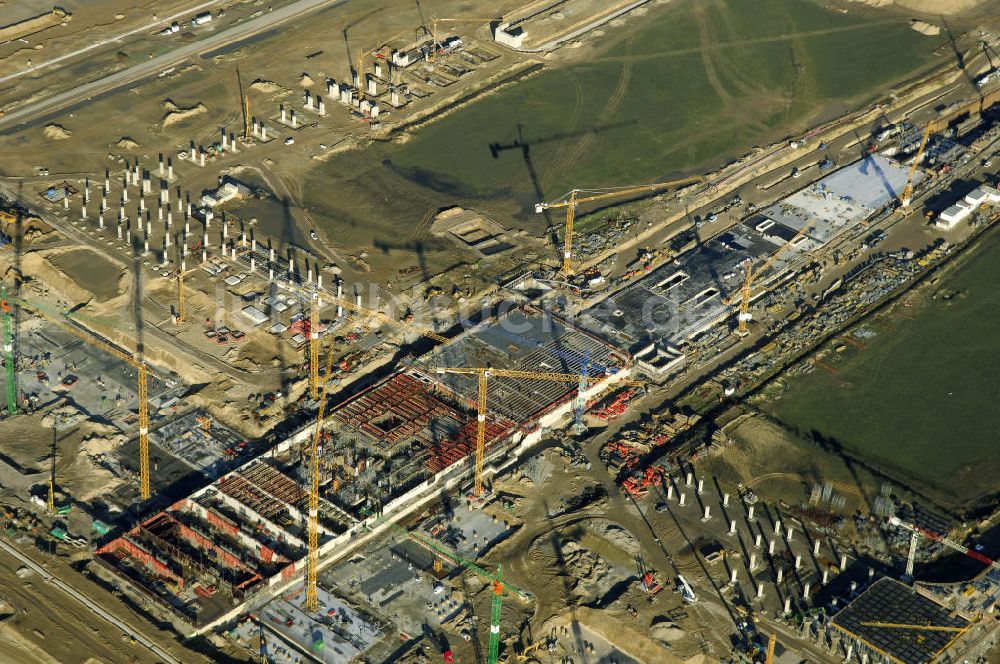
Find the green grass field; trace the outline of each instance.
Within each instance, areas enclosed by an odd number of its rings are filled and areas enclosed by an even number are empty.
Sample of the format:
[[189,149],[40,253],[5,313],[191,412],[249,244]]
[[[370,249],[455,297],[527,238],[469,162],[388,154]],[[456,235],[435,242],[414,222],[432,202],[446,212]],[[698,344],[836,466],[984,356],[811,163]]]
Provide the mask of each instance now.
[[[331,236],[359,242],[412,238],[426,210],[454,204],[474,205],[494,215],[501,223],[540,231],[542,222],[531,210],[538,198],[552,199],[570,189],[634,184],[719,166],[747,149],[808,127],[820,119],[885,92],[887,87],[938,60],[931,53],[944,38],[923,36],[910,29],[906,20],[859,9],[846,15],[826,10],[809,0],[712,0],[673,2],[592,39],[598,51],[581,64],[547,67],[542,73],[478,101],[417,131],[408,142],[334,160],[319,169],[306,188],[307,204],[331,219]],[[492,153],[490,144],[510,144],[519,139],[531,145],[527,160],[519,147]]]
[[827,355],[823,360],[837,372],[818,369],[806,377],[791,379],[782,398],[767,405],[775,415],[807,435],[814,430],[839,442],[847,451],[903,478],[913,480],[948,499],[963,502],[997,490],[1000,461],[995,451],[1000,425],[1000,355],[996,340],[1000,317],[1000,234],[994,232],[967,262],[933,288],[960,293],[946,303],[941,297],[882,315],[864,326],[878,333],[863,349],[848,346],[844,353]]

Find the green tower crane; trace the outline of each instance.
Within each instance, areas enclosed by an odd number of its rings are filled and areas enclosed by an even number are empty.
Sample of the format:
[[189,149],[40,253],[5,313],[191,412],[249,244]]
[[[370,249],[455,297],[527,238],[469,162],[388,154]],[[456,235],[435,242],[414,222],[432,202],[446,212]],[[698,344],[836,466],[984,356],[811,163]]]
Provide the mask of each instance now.
[[11,319],[11,308],[7,298],[6,284],[0,286],[0,317],[2,317],[2,326],[4,362],[6,373],[6,390],[8,414],[14,416],[17,412],[17,394],[16,375]]

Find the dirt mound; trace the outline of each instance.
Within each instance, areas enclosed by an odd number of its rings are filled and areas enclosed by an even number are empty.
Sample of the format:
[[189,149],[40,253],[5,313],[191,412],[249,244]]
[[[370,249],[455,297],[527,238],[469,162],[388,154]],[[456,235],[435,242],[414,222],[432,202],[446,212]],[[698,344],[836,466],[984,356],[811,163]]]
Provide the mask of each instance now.
[[[987,0],[852,0],[859,3],[874,7],[887,7],[895,5],[904,9],[926,14],[941,15],[951,15],[966,12],[984,4]],[[923,34],[939,34],[936,32]]]
[[931,36],[940,34],[941,29],[939,26],[919,20],[911,20],[911,28],[916,31],[924,35]]
[[272,81],[264,79],[257,79],[249,85],[250,89],[266,94],[275,94],[280,93],[287,94],[292,92]]
[[314,85],[314,81],[307,73],[303,73],[299,81],[299,85],[303,87],[310,87]]
[[50,123],[43,128],[43,135],[50,140],[63,140],[68,139],[71,135],[71,131],[61,125],[53,123]]
[[141,146],[129,136],[124,136],[119,139],[120,140],[115,144],[118,149],[135,150]]
[[168,111],[161,122],[164,128],[184,121],[196,116],[206,113],[208,109],[203,103],[199,102],[192,106],[188,107],[183,107],[179,106],[169,99],[163,102],[164,108]]
[[682,639],[686,635],[685,631],[672,622],[666,621],[651,626],[650,632],[650,636],[655,640],[666,644],[673,643]]
[[628,553],[634,555],[639,553],[640,549],[639,543],[631,533],[615,523],[608,522],[603,525],[603,528],[597,531],[599,535],[606,539],[617,547]]

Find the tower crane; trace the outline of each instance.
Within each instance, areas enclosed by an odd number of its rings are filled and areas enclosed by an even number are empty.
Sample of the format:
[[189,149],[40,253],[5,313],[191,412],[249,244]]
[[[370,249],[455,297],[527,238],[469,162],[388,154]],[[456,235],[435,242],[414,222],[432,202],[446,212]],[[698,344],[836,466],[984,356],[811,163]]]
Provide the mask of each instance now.
[[320,463],[319,443],[321,438],[329,385],[329,379],[333,356],[332,349],[328,349],[326,364],[326,379],[323,385],[318,408],[316,426],[312,440],[310,462],[311,483],[309,497],[307,578],[305,608],[309,611],[315,611],[318,607],[317,583],[319,547],[318,528]]
[[899,629],[929,631],[964,632],[968,630],[971,625],[961,626],[928,625],[897,623],[874,621],[864,621],[859,624],[868,627],[872,627],[890,629]]
[[742,337],[748,335],[747,324],[753,317],[749,312],[749,304],[752,298],[751,287],[755,280],[764,272],[772,266],[780,255],[789,247],[794,245],[804,237],[815,221],[810,221],[801,228],[789,241],[782,245],[758,268],[754,270],[752,263],[748,260],[746,266],[746,273],[740,294],[740,304],[738,320],[737,334]]
[[390,528],[432,550],[445,559],[458,563],[490,583],[493,591],[491,606],[490,637],[488,647],[488,664],[497,664],[499,657],[499,642],[503,595],[506,590],[510,590],[526,600],[529,596],[525,592],[503,580],[502,569],[498,566],[496,573],[491,573],[475,563],[412,531],[408,531],[394,523],[389,522]]
[[6,394],[8,415],[17,415],[17,392],[15,358],[13,350],[13,340],[11,318],[11,308],[7,296],[6,285],[2,284],[0,288],[0,317],[2,317],[2,336],[5,369],[6,373]]
[[66,322],[67,314],[55,315],[43,312],[43,308],[19,299],[18,304],[30,313],[44,319],[86,342],[106,352],[134,368],[137,373],[137,394],[139,441],[140,494],[144,501],[151,497],[149,452],[148,369],[146,363],[135,353],[129,353]]
[[981,113],[1000,100],[1000,88],[982,97],[976,97],[967,103],[962,104],[948,112],[943,116],[931,121],[926,125],[909,171],[907,181],[903,191],[899,198],[901,207],[905,208],[910,205],[913,192],[913,180],[924,155],[925,149],[930,136],[948,127],[951,122],[964,114],[975,111]]
[[[485,368],[468,368],[442,367],[435,370],[439,374],[473,375],[477,377],[477,435],[475,461],[474,495],[478,497],[483,494],[482,474],[485,452],[485,441],[488,385],[491,378],[509,378],[583,384],[585,381],[587,385],[600,382],[605,376],[583,376],[573,373],[544,373],[527,371]],[[625,385],[643,385],[641,381],[623,380],[618,382]]]
[[[309,388],[310,398],[315,400],[319,395],[319,315],[321,303],[320,298],[318,293],[313,293],[311,300],[309,338],[310,367],[309,382]],[[326,375],[329,376],[329,368]]]
[[[896,516],[891,516],[888,521],[892,525],[904,528],[933,541],[939,542],[944,545],[996,570],[1000,570],[1000,562],[994,560],[949,538],[915,524],[905,522]],[[912,575],[913,560],[916,548],[912,542],[907,562],[908,574]]]
[[701,181],[700,176],[645,185],[598,190],[574,189],[557,200],[552,202],[540,202],[535,205],[536,214],[548,209],[566,208],[566,216],[562,273],[567,276],[574,274],[572,266],[572,252],[573,230],[577,206],[588,203],[603,202],[630,196],[649,193],[672,187],[688,185]]

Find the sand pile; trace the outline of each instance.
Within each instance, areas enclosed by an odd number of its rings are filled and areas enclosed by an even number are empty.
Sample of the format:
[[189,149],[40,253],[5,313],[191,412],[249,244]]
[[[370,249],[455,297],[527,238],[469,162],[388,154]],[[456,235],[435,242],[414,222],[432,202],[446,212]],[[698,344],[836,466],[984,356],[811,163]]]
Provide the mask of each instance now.
[[63,126],[54,123],[50,123],[43,128],[43,135],[50,140],[63,140],[67,139],[71,136],[71,132]]
[[911,20],[911,28],[916,31],[924,35],[931,36],[938,35],[941,31],[941,27],[919,20]]
[[583,597],[589,594],[590,587],[594,586],[607,576],[609,569],[608,564],[575,541],[571,540],[564,540],[560,546],[566,577],[571,585],[570,591],[578,597]]
[[92,294],[80,286],[57,267],[44,255],[40,252],[30,252],[22,257],[22,271],[33,276],[32,285],[39,286],[42,281],[47,288],[41,288],[43,299],[33,295],[32,300],[51,301],[47,296],[50,290],[55,292],[67,309],[78,305],[88,303],[92,298]]
[[279,93],[284,94],[289,94],[291,91],[283,87],[272,81],[264,79],[257,79],[249,86],[252,90],[266,94],[275,94]]
[[678,627],[675,623],[668,621],[664,621],[651,626],[650,631],[650,636],[655,640],[665,644],[673,643],[682,639],[686,634],[684,630]]
[[205,105],[199,102],[192,106],[188,107],[181,107],[168,98],[162,103],[167,112],[163,119],[162,124],[163,128],[179,123],[196,116],[206,113],[208,109]]
[[315,85],[314,81],[307,73],[303,73],[299,81],[299,85],[303,87],[309,87]]
[[635,537],[629,532],[620,526],[616,524],[608,522],[598,532],[599,535],[606,539],[617,547],[630,554],[634,555],[639,553],[640,549],[639,544]]
[[76,407],[65,402],[64,404],[45,413],[41,421],[42,426],[46,428],[54,428],[67,429],[77,425],[87,419],[85,414]]
[[126,136],[120,138],[118,142],[115,144],[117,148],[121,149],[130,150],[134,150],[139,149],[140,145],[130,137]]

